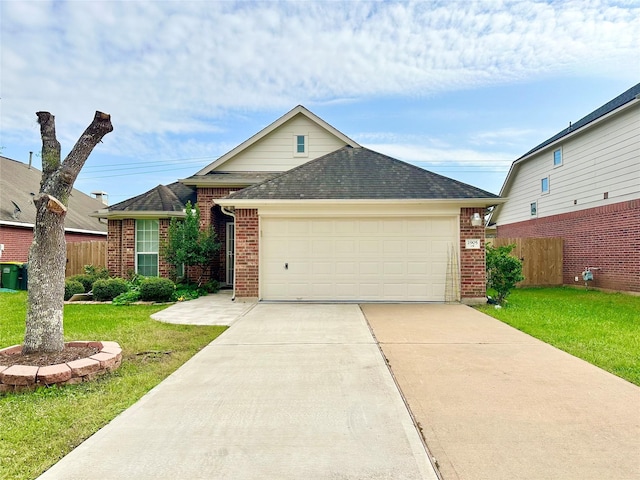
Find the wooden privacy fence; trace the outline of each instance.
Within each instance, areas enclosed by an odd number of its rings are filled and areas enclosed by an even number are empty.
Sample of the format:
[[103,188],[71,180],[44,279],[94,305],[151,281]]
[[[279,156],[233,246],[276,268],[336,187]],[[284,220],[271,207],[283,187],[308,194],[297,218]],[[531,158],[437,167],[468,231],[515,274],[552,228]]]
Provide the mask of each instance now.
[[67,259],[65,275],[67,277],[78,274],[84,273],[84,265],[92,265],[98,267],[107,267],[107,241],[85,241],[79,242],[67,243]]
[[522,286],[532,286],[563,285],[563,238],[494,238],[486,241],[496,247],[513,244],[517,245],[512,252],[512,255],[523,260],[523,273],[525,280],[517,285]]

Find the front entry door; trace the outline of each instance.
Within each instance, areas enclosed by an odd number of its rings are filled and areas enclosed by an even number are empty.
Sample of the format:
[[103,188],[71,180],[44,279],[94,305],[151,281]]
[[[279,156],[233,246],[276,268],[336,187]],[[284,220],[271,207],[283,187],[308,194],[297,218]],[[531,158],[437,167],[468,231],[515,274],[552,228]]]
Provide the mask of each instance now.
[[234,269],[235,237],[234,232],[235,230],[233,221],[226,224],[226,283],[232,286],[234,279]]

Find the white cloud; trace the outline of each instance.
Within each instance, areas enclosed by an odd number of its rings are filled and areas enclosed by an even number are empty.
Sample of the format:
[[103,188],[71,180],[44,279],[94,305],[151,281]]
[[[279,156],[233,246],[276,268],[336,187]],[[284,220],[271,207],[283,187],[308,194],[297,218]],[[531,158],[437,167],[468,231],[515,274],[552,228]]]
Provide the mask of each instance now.
[[[88,124],[96,108],[112,114],[120,140],[107,148],[142,151],[168,140],[167,135],[212,131],[212,120],[231,110],[287,109],[298,103],[332,102],[385,95],[422,96],[448,90],[464,89],[553,74],[568,74],[577,69],[599,75],[637,76],[631,63],[637,56],[640,5],[600,1],[544,2],[531,0],[515,2],[270,2],[131,1],[123,2],[2,2],[2,129],[12,133],[33,129],[34,111],[47,109],[69,125],[68,130],[58,129],[71,139]],[[462,158],[471,154],[463,151],[456,155]]]

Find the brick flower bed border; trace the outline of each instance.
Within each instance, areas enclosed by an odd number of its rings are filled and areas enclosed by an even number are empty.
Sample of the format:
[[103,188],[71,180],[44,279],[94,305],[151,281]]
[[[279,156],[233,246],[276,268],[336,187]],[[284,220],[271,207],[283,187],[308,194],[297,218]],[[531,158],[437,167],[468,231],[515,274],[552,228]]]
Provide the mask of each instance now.
[[66,347],[91,347],[100,349],[99,352],[87,358],[83,358],[65,363],[41,367],[35,366],[15,365],[8,367],[2,365],[3,355],[19,354],[22,350],[22,344],[0,349],[0,395],[9,392],[19,392],[33,390],[40,386],[63,385],[71,385],[93,380],[98,376],[116,369],[120,366],[122,359],[122,350],[118,343],[110,341],[99,342],[93,341],[75,341],[64,343]]

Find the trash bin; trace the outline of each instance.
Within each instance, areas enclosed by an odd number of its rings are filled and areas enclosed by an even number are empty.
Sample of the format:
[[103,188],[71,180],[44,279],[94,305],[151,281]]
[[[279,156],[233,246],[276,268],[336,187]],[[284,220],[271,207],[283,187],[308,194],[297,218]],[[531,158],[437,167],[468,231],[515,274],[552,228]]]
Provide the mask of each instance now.
[[5,263],[0,263],[1,273],[2,288],[14,290],[18,290],[18,282],[19,272],[23,263],[17,262],[3,262]]
[[28,288],[28,263],[24,263],[20,269],[19,273],[18,284],[18,289],[21,290],[27,290]]

